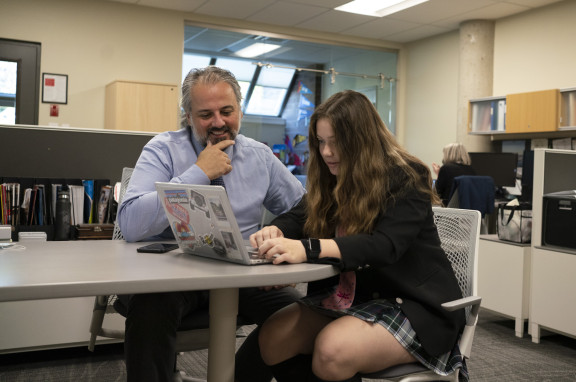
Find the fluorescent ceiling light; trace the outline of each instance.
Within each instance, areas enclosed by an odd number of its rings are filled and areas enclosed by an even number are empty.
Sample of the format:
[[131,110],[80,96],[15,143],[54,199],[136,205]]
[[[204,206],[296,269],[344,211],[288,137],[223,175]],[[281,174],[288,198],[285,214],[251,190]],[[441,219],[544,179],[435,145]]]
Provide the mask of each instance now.
[[282,46],[277,44],[259,43],[255,43],[251,45],[236,52],[235,54],[242,57],[249,58],[255,57],[272,51],[281,47]]
[[383,17],[428,1],[429,0],[355,0],[334,9],[341,11],[379,17]]

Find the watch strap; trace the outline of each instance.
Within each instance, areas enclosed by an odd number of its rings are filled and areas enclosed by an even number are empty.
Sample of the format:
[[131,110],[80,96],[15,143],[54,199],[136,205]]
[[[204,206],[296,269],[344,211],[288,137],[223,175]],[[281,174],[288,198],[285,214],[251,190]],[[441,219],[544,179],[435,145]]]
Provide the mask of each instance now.
[[314,263],[318,261],[321,250],[320,239],[310,238],[308,239],[302,239],[301,241],[305,249],[307,262]]

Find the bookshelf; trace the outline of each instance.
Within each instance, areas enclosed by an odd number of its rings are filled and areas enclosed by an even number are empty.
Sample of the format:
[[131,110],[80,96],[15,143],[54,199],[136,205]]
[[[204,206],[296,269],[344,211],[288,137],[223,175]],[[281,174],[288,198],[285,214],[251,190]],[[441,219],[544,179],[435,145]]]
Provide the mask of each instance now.
[[[552,139],[561,138],[576,138],[576,88],[566,88],[514,94],[474,99],[469,100],[468,133],[475,135],[488,135],[492,141],[519,140],[542,138]],[[502,117],[501,109],[504,108],[504,129],[501,124]]]
[[469,105],[469,133],[487,134],[504,133],[506,128],[506,97],[488,97],[471,100]]
[[[143,147],[156,134],[144,132],[45,126],[31,125],[0,125],[0,140],[5,144],[0,151],[0,163],[4,164],[0,172],[0,178],[5,177],[55,178],[108,179],[113,183],[120,181],[123,167],[134,167]],[[0,307],[0,327],[12,329],[3,331],[0,343],[0,354],[88,345],[89,338],[88,327],[94,302],[93,296],[61,299],[1,302]],[[111,328],[124,329],[124,317],[112,318]],[[98,343],[118,342],[116,340],[98,339]]]

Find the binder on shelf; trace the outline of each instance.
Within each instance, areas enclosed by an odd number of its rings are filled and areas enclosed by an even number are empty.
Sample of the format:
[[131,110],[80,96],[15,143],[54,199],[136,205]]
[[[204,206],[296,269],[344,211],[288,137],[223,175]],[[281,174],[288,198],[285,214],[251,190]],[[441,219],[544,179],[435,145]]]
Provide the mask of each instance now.
[[505,131],[505,126],[506,106],[506,101],[504,100],[499,100],[497,104],[497,126],[496,130],[499,131]]
[[92,211],[93,211],[94,189],[94,180],[83,180],[84,192],[84,223],[92,223],[93,216]]
[[497,118],[498,112],[497,105],[496,101],[491,101],[490,108],[490,130],[492,131],[496,131],[497,129]]
[[[84,187],[81,179],[31,178],[5,177],[0,176],[0,224],[5,224],[11,226],[12,241],[17,241],[20,233],[33,232],[45,233],[47,240],[54,240],[54,222],[56,210],[55,198],[62,187],[66,185],[70,191],[71,211],[71,226],[84,223]],[[111,188],[109,180],[101,179],[93,181],[101,191],[108,194],[108,198],[103,200],[102,210],[103,224],[113,222],[116,215],[116,203],[111,195]],[[92,203],[95,211],[98,203]]]
[[568,112],[567,121],[567,126],[576,126],[576,92],[570,92],[568,98],[568,106],[567,110]]
[[84,187],[80,185],[69,185],[70,193],[72,216],[72,225],[80,224],[84,224]]
[[107,214],[109,205],[111,190],[111,185],[106,185],[101,187],[100,195],[98,203],[98,215],[97,213],[98,223],[101,224],[106,223]]

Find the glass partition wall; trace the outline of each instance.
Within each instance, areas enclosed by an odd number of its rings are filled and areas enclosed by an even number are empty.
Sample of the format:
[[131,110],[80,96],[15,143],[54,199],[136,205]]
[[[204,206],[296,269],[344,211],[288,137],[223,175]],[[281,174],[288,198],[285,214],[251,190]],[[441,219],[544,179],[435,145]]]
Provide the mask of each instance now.
[[242,125],[242,133],[269,145],[280,159],[296,174],[304,174],[307,157],[308,124],[315,107],[334,93],[348,89],[362,92],[372,101],[389,129],[394,133],[396,128],[396,95],[397,51],[379,50],[295,40],[288,37],[268,36],[254,32],[244,33],[195,25],[185,25],[183,68],[183,79],[191,68],[215,65],[226,68],[235,74],[242,88],[244,119]]

